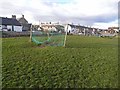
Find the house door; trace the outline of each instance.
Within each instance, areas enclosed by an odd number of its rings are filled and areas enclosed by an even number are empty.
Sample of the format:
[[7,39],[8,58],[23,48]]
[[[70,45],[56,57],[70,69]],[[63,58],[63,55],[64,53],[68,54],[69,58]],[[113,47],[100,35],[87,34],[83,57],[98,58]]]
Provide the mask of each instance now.
[[14,31],[14,26],[12,26],[12,30],[10,31]]

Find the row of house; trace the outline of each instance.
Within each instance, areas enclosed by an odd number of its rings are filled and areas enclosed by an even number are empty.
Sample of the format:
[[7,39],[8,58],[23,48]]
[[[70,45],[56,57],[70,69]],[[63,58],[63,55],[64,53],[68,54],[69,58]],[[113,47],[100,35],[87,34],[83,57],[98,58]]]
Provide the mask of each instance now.
[[40,25],[33,25],[33,30],[39,30],[53,32],[51,31],[57,32],[61,31],[65,31],[64,26],[58,23],[54,23],[48,22],[50,23],[47,22],[45,23],[40,23]]
[[68,33],[73,34],[86,35],[98,35],[100,30],[101,29],[95,28],[93,28],[79,25],[67,24],[65,27],[65,29]]
[[84,35],[88,35],[89,36],[93,35],[98,36],[114,36],[118,34],[119,32],[119,27],[110,27],[107,29],[102,29],[89,27],[78,25],[68,24],[65,26],[65,30],[70,34]]
[[92,36],[90,35],[98,36],[102,35],[103,36],[108,36],[117,35],[118,31],[119,33],[119,28],[117,27],[110,27],[107,29],[103,29],[95,28],[86,26],[71,24],[66,24],[54,23],[48,22],[50,23],[47,22],[45,23],[40,23],[40,25],[36,26],[39,28],[37,30],[52,31],[66,31],[70,34],[79,35],[85,35]]
[[38,28],[36,30],[52,31],[64,31],[65,32],[66,30],[69,34],[80,35],[94,36],[92,35],[97,36],[112,36],[117,35],[118,31],[119,33],[119,28],[117,27],[109,27],[108,29],[104,29],[94,28],[86,26],[79,25],[69,24],[64,24],[54,23],[48,22],[50,23],[45,22],[47,23],[40,23],[40,25],[38,25],[34,26]]
[[10,18],[4,17],[0,17],[0,30],[5,31],[14,31],[19,32],[26,31],[30,31],[31,26],[32,25],[33,29],[34,30],[50,31],[54,31],[57,32],[61,31],[63,32],[67,31],[69,34],[82,35],[97,35],[97,36],[101,35],[105,36],[116,35],[119,31],[119,27],[110,27],[107,29],[106,30],[95,28],[90,27],[86,26],[79,25],[69,24],[60,24],[59,22],[57,23],[45,22],[47,23],[40,23],[40,25],[33,25],[32,24],[28,23],[28,22],[25,18],[23,14],[22,17],[18,18],[16,18],[16,15],[12,15],[12,17]]
[[50,23],[41,23],[40,26],[41,27],[46,31],[57,31],[56,27],[54,27],[58,24],[54,23],[48,22]]
[[29,22],[24,18],[24,16],[23,14],[21,18],[16,18],[16,15],[12,15],[12,18],[2,17],[0,17],[0,30],[3,31],[13,31],[20,32],[25,31],[29,31],[32,24],[27,23]]

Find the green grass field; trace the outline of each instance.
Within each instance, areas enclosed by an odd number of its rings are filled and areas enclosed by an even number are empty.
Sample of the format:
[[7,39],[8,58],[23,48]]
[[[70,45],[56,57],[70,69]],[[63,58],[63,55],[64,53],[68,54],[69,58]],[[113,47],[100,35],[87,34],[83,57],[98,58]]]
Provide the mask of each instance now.
[[42,87],[49,88],[53,87],[58,88],[107,88],[114,88],[118,87],[118,42],[117,38],[106,38],[94,37],[74,36],[67,36],[67,38],[66,47],[41,47],[33,43],[27,42],[29,41],[29,37],[9,38],[3,38],[2,53],[2,84],[5,89],[5,87],[20,88],[37,87],[41,88]]

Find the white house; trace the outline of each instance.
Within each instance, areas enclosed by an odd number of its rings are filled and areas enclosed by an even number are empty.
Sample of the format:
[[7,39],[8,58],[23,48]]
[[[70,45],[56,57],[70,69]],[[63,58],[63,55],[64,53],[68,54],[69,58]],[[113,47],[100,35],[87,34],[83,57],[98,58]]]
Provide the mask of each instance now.
[[69,32],[73,30],[72,29],[71,26],[67,24],[66,26],[65,24],[65,31]]
[[56,26],[56,24],[52,24],[51,22],[49,23],[41,23],[40,27],[41,26],[42,29],[43,27],[44,31],[57,31]]
[[95,28],[88,27],[79,25],[67,24],[65,27],[65,31],[66,31],[71,34],[84,35],[98,35],[99,29]]
[[0,31],[11,31],[22,32],[22,25],[18,22],[20,21],[16,21],[18,20],[13,16],[12,18],[2,17],[0,17],[0,22],[1,20],[0,25]]

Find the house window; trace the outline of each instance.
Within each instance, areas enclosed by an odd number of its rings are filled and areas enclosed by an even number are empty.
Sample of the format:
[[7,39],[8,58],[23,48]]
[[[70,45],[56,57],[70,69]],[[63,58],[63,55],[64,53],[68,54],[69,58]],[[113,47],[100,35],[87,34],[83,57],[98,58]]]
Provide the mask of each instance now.
[[5,25],[4,24],[3,29],[7,29],[7,25]]
[[8,31],[11,31],[11,29],[8,29]]

